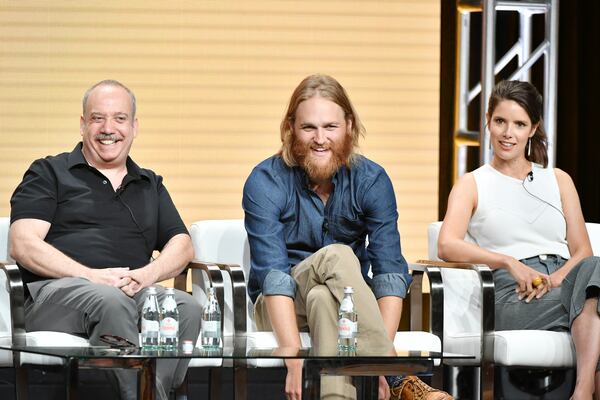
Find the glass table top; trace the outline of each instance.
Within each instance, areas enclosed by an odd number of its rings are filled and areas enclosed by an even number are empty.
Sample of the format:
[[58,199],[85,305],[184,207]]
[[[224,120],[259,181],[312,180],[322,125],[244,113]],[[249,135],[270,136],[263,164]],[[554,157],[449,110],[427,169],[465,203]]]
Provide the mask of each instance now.
[[329,354],[316,354],[313,348],[255,347],[247,344],[244,337],[228,338],[223,339],[223,347],[217,348],[206,348],[196,347],[190,352],[183,351],[181,347],[176,350],[155,349],[151,350],[137,347],[123,347],[119,348],[108,346],[68,347],[50,347],[10,345],[0,345],[0,349],[35,354],[65,358],[91,359],[106,358],[137,358],[141,359],[156,358],[209,358],[236,359],[242,360],[247,359],[330,359],[362,361],[398,361],[403,360],[424,361],[438,359],[472,359],[476,357],[470,355],[412,350],[397,350],[395,355],[382,355],[359,351],[355,353],[341,352],[333,352]]

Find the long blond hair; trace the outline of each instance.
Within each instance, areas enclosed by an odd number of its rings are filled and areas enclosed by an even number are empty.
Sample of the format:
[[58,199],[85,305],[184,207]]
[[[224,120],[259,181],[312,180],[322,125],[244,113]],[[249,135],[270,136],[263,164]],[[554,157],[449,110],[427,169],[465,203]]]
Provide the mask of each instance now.
[[344,113],[345,119],[351,123],[351,130],[349,134],[352,140],[352,150],[349,156],[348,163],[352,163],[357,153],[359,137],[365,135],[365,129],[360,120],[345,90],[337,80],[330,76],[319,74],[315,74],[307,77],[296,87],[290,99],[287,110],[280,124],[280,131],[282,144],[279,154],[287,165],[291,167],[298,166],[298,161],[295,157],[292,150],[293,140],[293,133],[291,128],[295,121],[296,111],[300,103],[313,97],[318,95],[335,103],[341,107]]

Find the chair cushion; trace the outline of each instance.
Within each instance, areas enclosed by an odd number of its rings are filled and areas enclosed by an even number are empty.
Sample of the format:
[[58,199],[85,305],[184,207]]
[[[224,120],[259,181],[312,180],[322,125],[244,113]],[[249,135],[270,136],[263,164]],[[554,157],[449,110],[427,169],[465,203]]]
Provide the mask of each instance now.
[[198,367],[221,367],[223,364],[223,360],[220,358],[194,358],[192,359],[191,359],[189,364],[189,368]]
[[[405,351],[412,350],[436,352],[440,352],[442,349],[440,338],[432,333],[420,331],[402,331],[396,333],[394,340],[394,346],[396,350]],[[440,359],[434,359],[434,365],[440,365]]]
[[[0,367],[13,367],[13,362],[12,354],[10,351],[0,350]],[[10,333],[6,332],[0,332],[0,345],[5,346],[11,345],[12,339]]]
[[494,349],[494,359],[496,364],[506,366],[519,366],[542,367],[552,368],[559,367],[572,367],[576,365],[574,346],[570,334],[566,332],[558,332],[538,330],[512,330],[510,331],[496,331],[494,335],[495,346]]
[[592,247],[593,255],[600,256],[600,223],[586,223],[586,227]]
[[[441,340],[436,336],[427,332],[414,332],[397,332],[394,341],[394,347],[398,350],[413,350],[417,349],[423,351],[441,351]],[[273,332],[253,332],[248,334],[248,348],[256,348],[256,349],[277,347],[277,342]],[[248,361],[248,365],[254,367],[283,367],[283,361],[276,359],[254,359]],[[301,340],[301,346],[308,349],[311,345],[309,334],[305,332],[301,332],[300,336]]]
[[[570,334],[566,332],[558,332],[539,330],[511,330],[509,331],[497,331],[493,334],[494,342],[494,364],[504,366],[520,366],[550,368],[572,367],[576,364],[574,347]],[[444,352],[477,355],[475,360],[453,360],[447,362],[451,365],[478,365],[480,361],[480,349],[481,345],[479,335],[473,334],[466,334],[446,337],[444,344]]]
[[[82,337],[61,332],[51,331],[26,332],[26,341],[28,346],[51,347],[85,347],[89,346],[88,339]],[[28,353],[21,353],[21,364],[48,365],[64,365],[64,360],[58,357],[40,355]]]
[[439,234],[442,224],[441,220],[428,224],[428,260],[435,260],[440,261],[440,258],[438,257],[437,246]]
[[[38,331],[34,332],[28,332],[26,335],[27,344],[30,346],[51,347],[85,347],[89,346],[89,341],[85,338],[60,332],[48,331]],[[28,353],[22,353],[21,358],[21,364],[48,365],[64,365],[64,360],[58,357],[37,355]],[[217,367],[222,365],[222,358],[211,358],[209,359],[191,359],[189,367]],[[0,353],[0,366],[12,366],[12,354],[8,351]],[[0,344],[10,344],[12,338],[0,336]]]
[[[220,367],[224,364],[222,358],[194,358],[190,360],[189,366],[190,368],[197,367]],[[196,344],[196,347],[200,349],[202,348],[201,343],[201,333],[198,337]]]
[[28,346],[51,347],[86,347],[90,345],[88,339],[75,335],[54,331],[35,331],[26,333],[26,341]]
[[442,348],[440,338],[432,333],[419,331],[402,331],[396,333],[394,340],[394,346],[396,350],[415,350],[436,352],[440,352]]
[[[277,347],[277,341],[274,334],[272,332],[261,331],[257,332],[249,332],[247,335],[247,348],[264,349],[273,348]],[[270,367],[272,368],[285,366],[282,359],[273,359],[257,358],[257,359],[248,359],[248,366],[261,368]],[[301,346],[304,348],[310,348],[311,344],[310,335],[306,332],[300,332]]]
[[[88,340],[81,337],[60,332],[47,331],[26,332],[26,342],[28,346],[51,347],[85,347],[89,346]],[[40,355],[22,352],[21,355],[21,364],[46,365],[64,365],[64,360],[58,357]],[[0,351],[0,366],[13,366],[13,359],[11,351]],[[10,334],[0,332],[0,344],[9,346],[12,342],[12,338]]]
[[480,365],[481,356],[480,358],[481,350],[481,335],[478,333],[458,333],[460,334],[446,335],[444,337],[444,352],[469,355],[474,355],[475,359],[457,360],[446,360],[445,363],[449,365],[463,366],[466,365]]

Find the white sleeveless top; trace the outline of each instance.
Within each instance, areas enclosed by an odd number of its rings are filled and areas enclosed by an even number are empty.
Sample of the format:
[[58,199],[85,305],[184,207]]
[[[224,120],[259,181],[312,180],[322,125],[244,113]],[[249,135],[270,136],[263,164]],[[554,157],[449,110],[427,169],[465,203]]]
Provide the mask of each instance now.
[[553,168],[544,168],[537,164],[532,164],[533,180],[526,179],[523,181],[503,174],[487,164],[472,172],[477,186],[477,208],[471,218],[468,228],[468,233],[477,245],[491,251],[511,256],[519,260],[542,254],[556,254],[568,259],[570,255],[566,239],[566,222],[563,216],[559,187]]

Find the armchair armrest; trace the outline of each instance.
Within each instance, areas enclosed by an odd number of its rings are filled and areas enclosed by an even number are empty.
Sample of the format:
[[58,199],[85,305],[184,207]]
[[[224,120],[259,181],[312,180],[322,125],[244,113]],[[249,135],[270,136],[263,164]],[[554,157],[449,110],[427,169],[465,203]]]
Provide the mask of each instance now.
[[[481,335],[481,340],[482,358],[488,360],[493,360],[493,338],[495,314],[495,305],[494,286],[492,270],[487,265],[479,265],[467,263],[457,263],[438,261],[420,260],[415,264],[411,264],[412,271],[420,271],[424,269],[428,277],[430,286],[430,322],[431,332],[441,338],[444,338],[444,319],[451,316],[444,315],[444,269],[459,270],[473,270],[477,272],[480,283],[479,296],[480,306],[479,308],[481,325],[480,329]],[[446,281],[446,285],[451,284]]]
[[439,268],[451,268],[470,269],[473,264],[463,263],[449,263],[441,261],[423,260],[419,260],[414,263],[409,263],[409,269],[412,273],[413,279],[410,289],[410,330],[423,330],[423,307],[422,296],[423,290],[422,286],[423,278],[423,274],[426,273],[428,277],[430,288],[430,307],[429,311],[430,321],[430,332],[443,339],[443,319],[444,315],[443,308],[444,303],[442,274]]
[[[247,291],[243,268],[237,264],[215,263],[220,269],[228,273],[231,281],[232,297],[232,313],[234,341],[235,341],[234,347],[245,355],[248,343],[246,335],[247,333]],[[241,362],[239,365],[245,364]]]
[[[440,268],[463,269],[471,269],[476,271],[479,276],[481,284],[481,296],[482,328],[484,334],[494,332],[494,326],[495,311],[494,304],[495,304],[493,275],[492,271],[487,265],[483,265],[467,263],[438,261],[424,260],[418,260],[417,264],[424,265],[430,279],[430,286],[439,286],[443,291],[443,283]],[[432,294],[432,306],[433,304],[433,292]],[[442,295],[442,305],[443,303],[443,293]],[[434,282],[431,281],[432,276]]]
[[12,343],[16,345],[26,345],[24,307],[24,286],[20,276],[20,272],[17,266],[13,264],[4,264],[0,263],[0,268],[6,275],[6,287],[9,297],[12,338]]
[[[175,287],[179,289],[178,284],[181,284],[182,280],[186,278],[187,271],[194,270],[204,271],[211,285],[214,289],[220,309],[224,312],[225,308],[225,299],[223,277],[220,268],[214,263],[207,262],[196,260],[189,263],[184,271],[180,275],[175,278]],[[222,318],[222,325],[224,322],[224,318]]]
[[474,265],[470,263],[448,262],[443,261],[423,260],[418,260],[415,264],[411,264],[411,266],[415,266],[415,268],[422,267],[420,268],[425,268],[428,266],[433,266],[445,268],[466,269],[472,269]]
[[243,268],[235,264],[218,263],[194,261],[187,266],[192,269],[199,269],[204,271],[208,274],[213,286],[217,283],[218,287],[216,290],[219,304],[224,314],[227,309],[225,306],[225,290],[222,275],[223,271],[227,273],[231,280],[232,298],[231,300],[233,316],[227,316],[223,315],[222,321],[233,321],[233,331],[236,336],[245,335],[247,326],[246,303],[246,284],[245,282]]
[[247,331],[247,300],[246,302],[247,291],[243,268],[241,266],[234,264],[226,264],[220,263],[216,265],[222,270],[226,270],[230,277],[232,286],[234,332],[235,336],[245,335]]
[[425,271],[425,265],[409,263],[408,267],[413,279],[409,289],[410,308],[409,311],[410,316],[409,327],[411,331],[423,331],[423,289],[422,287],[423,275]]

